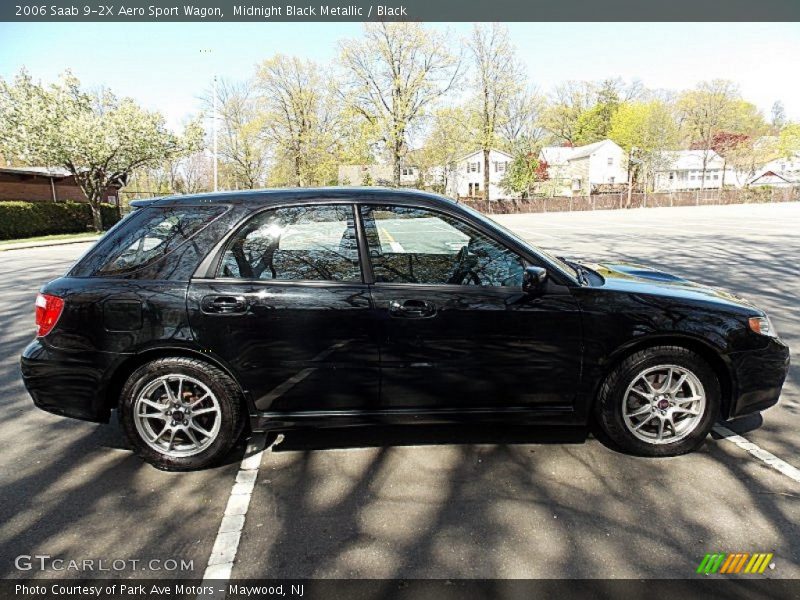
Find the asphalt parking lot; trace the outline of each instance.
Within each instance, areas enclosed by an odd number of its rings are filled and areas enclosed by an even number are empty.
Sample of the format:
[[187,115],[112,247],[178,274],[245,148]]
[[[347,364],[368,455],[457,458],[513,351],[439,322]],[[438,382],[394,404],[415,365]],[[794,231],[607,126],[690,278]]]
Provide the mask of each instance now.
[[[609,449],[587,431],[440,428],[387,428],[287,433],[263,453],[232,572],[232,577],[430,578],[645,578],[690,577],[706,552],[772,552],[775,556],[766,577],[800,578],[800,484],[729,441],[711,436],[701,450],[689,456],[660,460],[629,457]],[[221,467],[198,473],[162,473],[131,456],[117,423],[105,426],[60,418],[34,409],[19,379],[18,356],[33,334],[33,302],[39,284],[62,273],[89,245],[74,245],[0,252],[0,441],[0,577],[202,577],[238,470],[243,448]],[[597,260],[625,258],[729,289],[755,301],[770,314],[779,333],[800,357],[800,277],[800,203],[775,205],[675,208],[501,216],[496,219],[532,242],[558,254]],[[727,427],[796,468],[800,466],[800,367],[793,365],[778,407]],[[19,555],[38,555],[78,560],[129,561],[125,568],[103,572],[20,569],[14,562]],[[192,562],[192,570],[145,570],[150,559]]]

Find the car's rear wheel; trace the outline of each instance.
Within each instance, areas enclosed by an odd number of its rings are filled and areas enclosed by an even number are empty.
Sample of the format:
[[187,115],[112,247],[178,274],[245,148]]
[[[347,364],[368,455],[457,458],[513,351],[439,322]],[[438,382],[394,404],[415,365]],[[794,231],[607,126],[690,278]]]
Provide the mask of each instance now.
[[600,425],[609,438],[627,452],[647,456],[673,456],[690,452],[702,444],[718,416],[720,401],[720,386],[715,373],[703,358],[691,350],[674,346],[660,346],[646,349],[627,357],[609,374],[601,389],[596,411]]
[[236,442],[242,428],[241,395],[234,381],[225,373],[216,367],[200,360],[181,357],[157,359],[142,366],[132,373],[123,388],[120,400],[120,419],[127,436],[135,451],[154,466],[166,470],[188,470],[204,468],[214,464],[227,454]]

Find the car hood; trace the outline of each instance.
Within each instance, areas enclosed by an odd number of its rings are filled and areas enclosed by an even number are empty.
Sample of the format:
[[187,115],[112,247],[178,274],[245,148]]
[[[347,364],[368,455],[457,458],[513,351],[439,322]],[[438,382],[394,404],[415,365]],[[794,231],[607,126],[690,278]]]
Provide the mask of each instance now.
[[651,294],[679,299],[702,301],[742,308],[750,309],[761,312],[753,303],[737,295],[722,289],[694,282],[670,273],[634,263],[621,262],[605,263],[587,263],[583,264],[603,277],[604,283],[598,287],[626,292]]

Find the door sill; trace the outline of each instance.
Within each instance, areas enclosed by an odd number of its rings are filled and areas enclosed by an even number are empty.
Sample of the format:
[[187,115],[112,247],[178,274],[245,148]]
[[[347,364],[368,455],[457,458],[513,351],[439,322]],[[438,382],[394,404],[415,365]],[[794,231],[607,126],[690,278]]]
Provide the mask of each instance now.
[[516,407],[496,408],[488,407],[463,409],[459,408],[424,409],[402,408],[371,410],[352,409],[342,410],[289,411],[284,412],[274,411],[261,412],[251,415],[251,428],[255,431],[272,431],[305,427],[319,428],[324,427],[342,427],[381,424],[422,424],[506,421],[512,419],[517,423],[529,423],[575,424],[579,422],[578,416],[572,407],[544,406],[542,407]]

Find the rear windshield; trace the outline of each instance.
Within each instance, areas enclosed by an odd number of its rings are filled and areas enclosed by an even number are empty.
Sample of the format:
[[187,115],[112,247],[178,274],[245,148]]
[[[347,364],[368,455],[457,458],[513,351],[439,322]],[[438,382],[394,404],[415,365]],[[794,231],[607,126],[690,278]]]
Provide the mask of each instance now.
[[87,258],[89,263],[79,265],[78,270],[91,272],[107,276],[128,273],[154,263],[180,246],[225,211],[225,207],[216,206],[192,207],[181,206],[177,207],[148,207],[137,210],[126,219],[123,227],[110,232],[111,238],[103,240],[94,253]]

